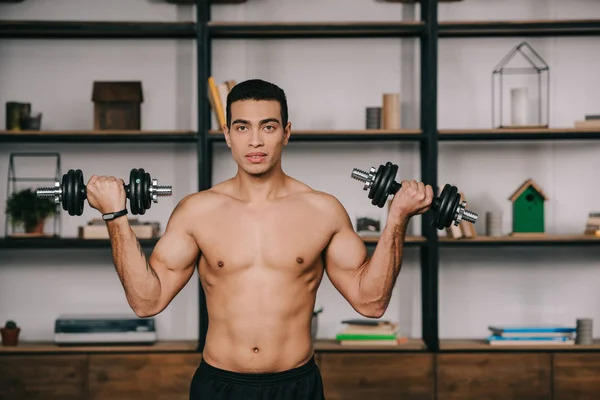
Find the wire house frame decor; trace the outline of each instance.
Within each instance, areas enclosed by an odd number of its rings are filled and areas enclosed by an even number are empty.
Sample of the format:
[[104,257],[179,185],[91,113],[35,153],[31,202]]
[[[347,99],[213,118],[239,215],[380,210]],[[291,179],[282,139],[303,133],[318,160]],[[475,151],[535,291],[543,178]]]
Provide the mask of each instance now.
[[[13,195],[22,194],[24,197],[20,199],[22,207],[35,207],[35,205],[30,203],[26,203],[26,201],[32,202],[31,194],[23,191],[29,189],[35,194],[37,187],[44,186],[52,186],[57,181],[61,181],[61,163],[60,154],[56,153],[36,152],[23,152],[19,153],[11,153],[9,159],[9,164],[7,182],[7,202]],[[16,175],[15,159],[20,158],[33,158],[31,157],[46,158],[55,158],[55,176],[20,176]],[[11,220],[9,213],[5,212],[5,238],[32,237],[59,237],[62,229],[61,219],[60,204],[55,202],[52,222],[53,230],[51,234],[44,231],[31,233],[21,232],[17,229],[18,221]],[[30,182],[24,187],[19,187],[18,182]],[[54,203],[52,200],[44,199],[36,199],[41,202],[45,201]],[[33,186],[32,184],[37,182],[41,184]],[[44,222],[50,218],[45,218]],[[46,172],[50,169],[45,168]]]
[[[528,128],[547,128],[549,124],[549,79],[550,75],[549,66],[533,48],[526,42],[521,42],[507,53],[493,70],[492,75],[492,128],[505,128],[509,129]],[[507,104],[510,108],[509,123],[506,123],[506,114],[504,110]],[[510,65],[516,64],[519,57],[524,65]]]

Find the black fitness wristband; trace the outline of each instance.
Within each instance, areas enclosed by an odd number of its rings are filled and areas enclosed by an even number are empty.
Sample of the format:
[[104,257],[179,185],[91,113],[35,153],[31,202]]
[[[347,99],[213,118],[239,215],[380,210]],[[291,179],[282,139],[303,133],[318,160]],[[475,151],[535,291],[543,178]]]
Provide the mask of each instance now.
[[106,221],[108,221],[113,220],[117,218],[128,214],[128,213],[127,209],[123,209],[123,210],[111,213],[107,213],[102,215],[102,219]]

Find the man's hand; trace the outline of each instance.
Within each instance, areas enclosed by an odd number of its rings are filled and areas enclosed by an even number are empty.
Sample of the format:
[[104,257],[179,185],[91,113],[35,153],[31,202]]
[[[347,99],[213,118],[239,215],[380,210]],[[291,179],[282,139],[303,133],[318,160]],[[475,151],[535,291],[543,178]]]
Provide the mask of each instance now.
[[88,204],[93,208],[98,210],[103,214],[122,210],[126,208],[126,195],[123,180],[112,176],[102,176],[92,175],[89,180],[86,186]]
[[408,221],[412,216],[424,213],[429,210],[433,200],[433,189],[430,185],[426,185],[422,182],[404,180],[401,183],[401,188],[394,196],[390,206],[388,220],[393,221]]

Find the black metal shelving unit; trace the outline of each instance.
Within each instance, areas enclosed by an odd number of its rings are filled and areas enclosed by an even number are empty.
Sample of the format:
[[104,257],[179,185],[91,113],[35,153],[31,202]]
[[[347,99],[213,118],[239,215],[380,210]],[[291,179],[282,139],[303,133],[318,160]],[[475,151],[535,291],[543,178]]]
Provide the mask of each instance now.
[[[503,37],[594,37],[600,34],[600,19],[588,20],[553,20],[519,21],[438,21],[439,32],[438,39],[497,38]],[[551,128],[547,129],[438,129],[437,142],[510,142],[533,141],[594,141],[600,139],[600,131],[592,129],[562,128]],[[545,237],[488,237],[461,240],[440,238],[437,247],[446,249],[459,248],[512,248],[519,247],[532,249],[539,248],[554,249],[559,247],[572,249],[594,247],[600,248],[600,238],[578,235],[549,235]],[[458,344],[453,340],[443,340],[436,331],[437,351],[442,352],[462,353],[489,352],[490,348],[476,341],[467,341],[463,344]],[[599,348],[573,349],[536,349],[536,346],[522,346],[495,350],[500,354],[519,352],[562,352],[566,351],[577,352],[597,352]]]
[[[196,22],[111,22],[49,21],[0,21],[0,39],[129,39],[152,40],[187,39],[195,41],[197,53],[197,131],[147,132],[109,135],[93,132],[74,134],[67,132],[45,132],[17,135],[13,133],[0,131],[0,143],[62,143],[129,142],[144,143],[167,142],[175,143],[182,142],[197,143],[198,191],[210,188],[212,184],[213,145],[223,142],[223,135],[211,133],[211,110],[208,99],[208,78],[211,74],[212,41],[222,39],[280,40],[285,39],[413,38],[420,41],[420,83],[421,129],[416,131],[380,132],[356,131],[352,132],[312,131],[292,135],[291,141],[339,142],[344,141],[412,141],[420,144],[421,180],[438,187],[438,146],[440,142],[459,141],[594,140],[600,139],[600,130],[548,129],[537,132],[460,129],[446,130],[437,128],[438,94],[437,80],[439,39],[539,36],[595,36],[600,34],[600,20],[562,21],[438,21],[438,0],[420,0],[420,21],[285,23],[216,22],[211,20],[211,4],[209,0],[196,0],[195,4]],[[408,241],[405,246],[420,248],[422,294],[422,337],[426,345],[426,351],[440,351],[438,316],[438,269],[440,248],[469,247],[530,246],[552,247],[561,246],[600,246],[600,242],[583,237],[510,240],[447,240],[438,237],[438,231],[430,224],[432,216],[425,214],[422,219],[422,240]],[[73,238],[16,239],[4,238],[0,240],[0,249],[110,249],[108,240],[85,240]],[[200,286],[199,300],[200,310],[198,351],[203,351],[208,323],[204,294]],[[151,248],[157,240],[141,240],[142,246]],[[366,241],[368,246],[374,246],[376,242]]]

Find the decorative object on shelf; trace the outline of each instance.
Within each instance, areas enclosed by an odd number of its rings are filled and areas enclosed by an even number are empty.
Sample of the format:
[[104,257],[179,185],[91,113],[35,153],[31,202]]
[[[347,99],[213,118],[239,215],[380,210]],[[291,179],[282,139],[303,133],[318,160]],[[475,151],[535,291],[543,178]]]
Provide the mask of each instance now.
[[584,235],[600,237],[600,212],[591,212],[588,214],[588,218],[586,222],[586,226],[584,231]]
[[[549,66],[527,42],[521,42],[506,54],[492,72],[492,128],[518,129],[523,128],[547,128],[549,124]],[[505,117],[504,113],[505,97],[507,97],[510,104],[510,124],[505,124]],[[511,62],[515,62],[516,55],[525,62],[525,66],[510,66]],[[531,76],[535,76],[532,80]]]
[[[27,182],[27,185],[37,181],[53,181],[57,179],[60,173],[60,155],[56,153],[11,153],[9,159],[9,170],[7,184],[7,198],[5,206],[5,237],[59,236],[60,230],[60,215],[57,205],[50,200],[38,198],[34,189],[30,187],[16,186],[20,182]],[[47,177],[16,176],[15,158],[31,158],[55,158],[55,177]],[[54,216],[53,233],[44,233],[47,218]],[[29,170],[34,163],[24,161]],[[39,168],[49,170],[47,166],[43,165]]]
[[217,122],[218,130],[221,130],[221,127],[226,124],[226,111],[227,97],[232,88],[236,85],[236,81],[232,79],[217,84],[213,76],[208,78],[208,95],[209,103]]
[[587,114],[584,116],[584,120],[579,120],[575,121],[574,126],[575,128],[580,129],[591,129],[600,130],[600,115],[598,114]]
[[575,344],[574,336],[576,328],[570,326],[554,325],[530,325],[518,326],[514,325],[508,326],[501,326],[495,325],[488,327],[490,333],[484,340],[485,343],[494,346],[521,346],[525,345],[564,346],[570,346]]
[[378,236],[381,232],[381,222],[376,216],[368,215],[370,216],[362,215],[356,218],[356,230],[359,235],[374,236]]
[[[37,189],[36,193],[38,198],[47,199],[53,199],[54,203],[58,204],[62,204],[62,208],[72,216],[76,215],[79,216],[83,214],[84,202],[87,198],[87,194],[82,171],[70,169],[61,179],[54,182],[54,187],[42,187]],[[159,197],[172,196],[172,186],[158,185],[157,179],[152,179],[149,173],[141,169],[131,169],[129,179],[129,184],[124,185],[126,196],[130,201],[130,209],[133,215],[144,215],[146,210],[151,208],[152,202],[157,203]]]
[[502,212],[498,211],[492,211],[486,213],[486,235],[490,237],[495,237],[502,236]]
[[19,341],[19,336],[21,328],[17,326],[16,322],[12,321],[13,320],[8,320],[4,327],[0,328],[0,332],[3,346],[17,346]]
[[[84,226],[78,226],[78,237],[82,239],[108,239],[110,238],[107,225],[103,219],[97,218],[93,218]],[[160,223],[156,221],[140,221],[135,218],[130,218],[129,223],[132,230],[138,239],[154,239],[159,237],[160,233]]]
[[[478,215],[475,213],[465,208],[466,202],[461,202],[461,197],[458,191],[457,187],[446,184],[439,196],[434,197],[430,210],[435,214],[431,222],[438,230],[442,230],[447,227],[453,222],[456,226],[462,221],[473,223],[477,221]],[[395,177],[398,169],[397,165],[388,162],[384,165],[380,165],[377,170],[373,167],[367,172],[354,168],[350,176],[356,180],[365,183],[363,190],[368,190],[368,198],[372,200],[371,204],[382,208],[385,206],[387,197],[394,194],[401,188],[401,184],[395,181]]]
[[143,101],[142,82],[138,81],[115,81],[111,82],[95,81],[93,85],[92,101],[94,102],[94,130],[141,130],[141,104]]
[[593,342],[593,320],[590,318],[578,318],[576,321],[576,336],[575,343],[578,345],[591,345]]
[[21,103],[14,101],[6,101],[6,131],[18,131],[25,130],[40,131],[42,124],[42,113],[31,114],[31,103]]
[[544,203],[549,199],[543,191],[532,179],[528,179],[508,198],[513,204],[513,225],[511,235],[535,235],[544,234],[545,230]]
[[382,107],[366,107],[366,124],[365,128],[368,130],[380,129],[381,125]]
[[401,122],[400,99],[399,94],[395,93],[384,93],[383,96],[383,102],[381,116],[381,129],[394,130],[400,129]]

